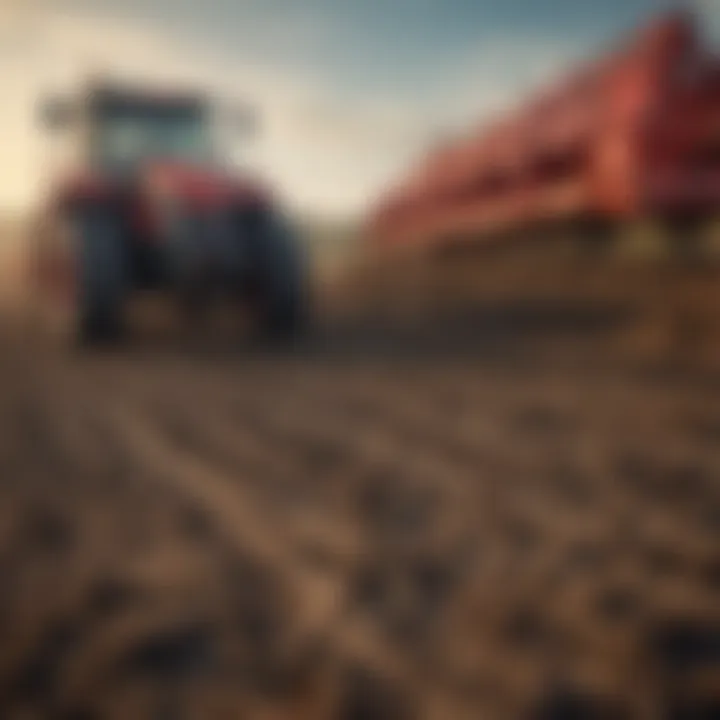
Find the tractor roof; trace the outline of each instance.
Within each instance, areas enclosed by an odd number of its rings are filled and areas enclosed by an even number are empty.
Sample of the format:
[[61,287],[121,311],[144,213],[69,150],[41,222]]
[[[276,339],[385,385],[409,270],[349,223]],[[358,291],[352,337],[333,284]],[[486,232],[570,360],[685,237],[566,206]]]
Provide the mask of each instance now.
[[209,95],[201,91],[189,89],[177,89],[124,84],[103,81],[91,83],[86,89],[85,97],[92,105],[109,106],[121,106],[136,105],[148,107],[157,106],[170,109],[204,110],[210,103]]

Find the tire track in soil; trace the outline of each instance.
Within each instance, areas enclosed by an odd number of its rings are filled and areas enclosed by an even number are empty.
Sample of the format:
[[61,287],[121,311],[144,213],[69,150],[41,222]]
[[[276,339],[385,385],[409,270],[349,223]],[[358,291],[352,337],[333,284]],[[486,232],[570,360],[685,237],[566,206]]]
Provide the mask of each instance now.
[[269,358],[176,358],[150,353],[116,357],[28,358],[20,375],[8,361],[0,407],[3,505],[18,509],[0,514],[4,545],[0,567],[7,589],[0,603],[4,648],[0,658],[0,701],[9,717],[93,708],[111,718],[113,703],[140,718],[163,712],[195,718],[192,708],[214,707],[222,718],[243,702],[254,717],[337,717],[414,715],[410,696],[423,697],[424,717],[526,717],[535,700],[546,718],[567,711],[648,717],[711,706],[717,658],[712,640],[718,626],[718,516],[720,455],[707,436],[713,422],[702,387],[644,384],[619,372],[518,371],[450,361],[423,365],[402,360],[378,364]]

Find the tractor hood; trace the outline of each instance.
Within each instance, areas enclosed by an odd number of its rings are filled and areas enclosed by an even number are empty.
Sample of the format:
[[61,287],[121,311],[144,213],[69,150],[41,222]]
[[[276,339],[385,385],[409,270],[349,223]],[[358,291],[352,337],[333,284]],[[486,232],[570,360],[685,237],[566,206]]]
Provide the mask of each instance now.
[[139,180],[143,192],[151,199],[176,202],[192,207],[203,208],[221,207],[229,205],[252,205],[267,199],[267,192],[257,184],[246,178],[235,177],[220,168],[174,162],[157,162],[148,164],[142,171]]
[[162,207],[171,204],[193,210],[208,210],[232,206],[236,208],[263,206],[272,203],[272,197],[265,187],[247,177],[234,176],[221,168],[186,163],[161,161],[148,163],[138,170],[128,179],[102,173],[83,172],[72,174],[61,181],[50,195],[52,204],[60,207],[89,202],[100,202],[126,196],[129,189],[151,213],[152,207]]

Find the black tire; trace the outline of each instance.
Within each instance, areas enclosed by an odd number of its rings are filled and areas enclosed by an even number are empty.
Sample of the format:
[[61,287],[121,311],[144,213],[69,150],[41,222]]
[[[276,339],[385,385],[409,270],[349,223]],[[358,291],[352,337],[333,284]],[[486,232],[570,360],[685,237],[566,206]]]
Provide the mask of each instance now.
[[77,295],[77,316],[75,320],[75,334],[79,342],[86,344],[95,344],[115,341],[121,336],[123,329],[122,312],[127,280],[127,259],[120,224],[110,211],[104,208],[86,208],[76,212],[72,218],[74,250],[77,261],[76,289]]
[[276,216],[267,216],[259,226],[255,239],[256,275],[258,287],[261,330],[266,337],[278,340],[293,340],[306,332],[309,318],[308,267],[302,244],[286,221]]

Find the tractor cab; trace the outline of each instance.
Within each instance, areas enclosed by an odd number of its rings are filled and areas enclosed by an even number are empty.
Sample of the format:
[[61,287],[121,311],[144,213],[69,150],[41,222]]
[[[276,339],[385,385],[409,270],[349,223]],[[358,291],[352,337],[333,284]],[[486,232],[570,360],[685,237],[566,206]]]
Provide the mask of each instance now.
[[106,90],[92,95],[86,104],[88,159],[91,165],[111,171],[132,171],[148,161],[177,161],[206,166],[216,160],[213,144],[212,112],[209,105],[203,98],[183,97],[152,97]]
[[232,125],[233,129],[246,135],[253,129],[253,118],[246,107],[236,108],[230,113],[224,113],[203,93],[167,93],[109,85],[91,86],[80,98],[56,97],[46,100],[42,109],[43,124],[51,131],[68,135],[79,152],[75,155],[84,166],[98,172],[124,175],[136,172],[148,163],[165,161],[205,167],[221,163],[222,155],[216,146],[217,126],[224,121]]

